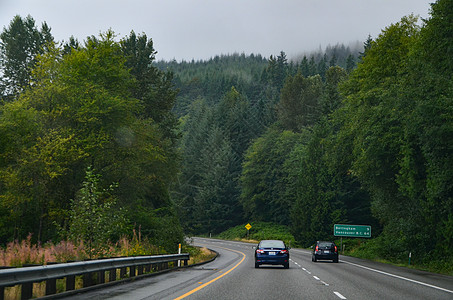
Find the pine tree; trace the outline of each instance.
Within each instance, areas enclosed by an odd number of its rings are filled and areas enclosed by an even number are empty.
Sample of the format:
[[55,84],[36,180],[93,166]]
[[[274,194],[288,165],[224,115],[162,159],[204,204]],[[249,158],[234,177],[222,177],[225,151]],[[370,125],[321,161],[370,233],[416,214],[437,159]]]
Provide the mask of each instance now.
[[53,42],[53,38],[50,32],[51,30],[44,21],[40,30],[36,27],[34,19],[30,16],[22,18],[17,14],[10,23],[8,27],[4,29],[0,36],[0,97],[11,100],[15,97],[27,87],[29,86],[31,78],[31,73],[37,61],[37,55],[44,53],[46,45]]

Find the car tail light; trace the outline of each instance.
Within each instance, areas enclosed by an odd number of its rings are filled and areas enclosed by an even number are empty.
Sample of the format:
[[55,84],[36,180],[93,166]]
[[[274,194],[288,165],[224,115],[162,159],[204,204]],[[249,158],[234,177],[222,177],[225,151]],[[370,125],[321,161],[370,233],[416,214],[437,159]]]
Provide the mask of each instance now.
[[316,253],[318,250],[318,244],[315,249]]
[[335,246],[334,249],[335,252],[337,252],[337,246]]
[[280,253],[283,254],[288,254],[289,253],[287,249],[283,249],[285,250],[281,250]]
[[257,253],[264,254],[265,252],[265,251],[261,249],[257,249],[256,251]]

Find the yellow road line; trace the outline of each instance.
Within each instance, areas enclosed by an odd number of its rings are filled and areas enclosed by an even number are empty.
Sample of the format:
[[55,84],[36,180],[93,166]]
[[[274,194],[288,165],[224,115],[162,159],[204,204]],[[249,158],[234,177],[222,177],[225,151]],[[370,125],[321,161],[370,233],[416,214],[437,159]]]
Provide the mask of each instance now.
[[232,271],[244,261],[247,255],[242,252],[235,250],[227,248],[219,247],[220,248],[232,251],[243,255],[242,259],[233,267],[226,272],[221,275],[202,285],[186,293],[179,297],[174,299],[175,300],[183,299],[184,298],[198,291],[216,281],[226,275]]

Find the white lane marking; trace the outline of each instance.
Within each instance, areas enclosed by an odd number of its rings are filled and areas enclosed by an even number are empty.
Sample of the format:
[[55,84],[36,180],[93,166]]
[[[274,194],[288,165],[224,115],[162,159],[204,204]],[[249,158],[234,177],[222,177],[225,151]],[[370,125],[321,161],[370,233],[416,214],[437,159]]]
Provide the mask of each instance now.
[[389,276],[400,279],[408,281],[414,283],[429,287],[447,292],[453,294],[453,291],[443,288],[429,284],[411,279],[397,275],[385,272],[367,267],[353,263],[345,261],[342,261],[342,262],[359,267],[365,269],[372,271]]
[[291,259],[289,260],[293,262],[293,263],[299,267],[301,266],[295,261]]
[[347,298],[343,296],[343,295],[338,292],[334,291],[335,292],[333,293],[341,299],[347,299]]
[[326,286],[329,286],[329,284],[323,281],[320,282],[322,283]]
[[313,276],[313,278],[319,281],[321,279],[317,277],[318,276]]

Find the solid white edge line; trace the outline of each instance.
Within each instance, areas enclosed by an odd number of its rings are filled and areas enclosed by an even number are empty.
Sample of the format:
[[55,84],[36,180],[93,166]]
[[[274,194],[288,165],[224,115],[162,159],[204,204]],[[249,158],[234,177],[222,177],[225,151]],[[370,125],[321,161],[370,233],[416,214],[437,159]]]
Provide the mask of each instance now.
[[335,292],[333,293],[341,299],[347,299],[347,298],[343,296],[343,295],[338,292],[334,291]]
[[378,270],[367,267],[357,264],[349,262],[342,260],[342,262],[359,267],[365,269],[372,271],[389,276],[400,279],[408,281],[414,283],[429,287],[447,292],[453,294],[453,291],[440,287],[429,284],[415,280],[404,277],[397,275]]
[[316,276],[312,276],[314,277],[314,279],[319,280],[321,279]]

